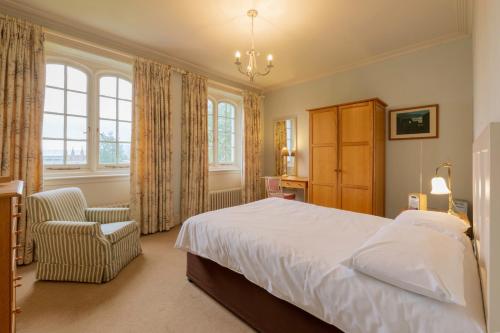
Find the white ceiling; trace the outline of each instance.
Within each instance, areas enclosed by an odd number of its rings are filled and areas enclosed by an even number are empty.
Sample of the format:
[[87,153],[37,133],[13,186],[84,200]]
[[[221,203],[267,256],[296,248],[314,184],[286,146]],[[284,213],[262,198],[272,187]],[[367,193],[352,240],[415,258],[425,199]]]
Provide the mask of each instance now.
[[260,63],[264,66],[266,53],[273,53],[275,66],[270,76],[258,78],[256,82],[257,87],[267,89],[323,76],[328,74],[392,56],[468,34],[469,27],[468,0],[252,0],[70,0],[0,0],[13,6],[21,6],[25,11],[87,31],[93,31],[110,39],[117,39],[161,52],[171,57],[180,59],[230,79],[241,81],[242,77],[236,70],[233,60],[234,50],[247,51],[250,40],[250,22],[246,14],[247,9],[255,8],[260,12],[255,22],[256,47],[262,54]]

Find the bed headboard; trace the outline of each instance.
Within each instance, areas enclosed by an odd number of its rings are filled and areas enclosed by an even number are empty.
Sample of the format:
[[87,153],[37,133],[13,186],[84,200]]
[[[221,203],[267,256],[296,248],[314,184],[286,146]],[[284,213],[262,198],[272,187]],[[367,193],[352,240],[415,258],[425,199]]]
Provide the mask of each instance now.
[[473,149],[473,225],[478,261],[483,293],[483,299],[486,315],[487,328],[489,333],[500,332],[500,214],[500,123],[491,123],[474,142]]

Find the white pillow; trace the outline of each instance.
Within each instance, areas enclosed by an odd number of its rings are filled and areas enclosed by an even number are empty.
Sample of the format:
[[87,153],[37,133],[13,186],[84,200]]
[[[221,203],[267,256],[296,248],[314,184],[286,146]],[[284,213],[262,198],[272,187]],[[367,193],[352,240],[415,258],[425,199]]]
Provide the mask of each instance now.
[[433,229],[437,231],[445,234],[463,242],[465,238],[464,233],[469,227],[465,221],[458,217],[447,213],[433,211],[413,210],[407,210],[399,214],[395,219],[396,223],[422,226]]
[[344,264],[360,272],[400,288],[444,302],[453,303],[465,306],[464,288],[464,245],[456,240],[431,229],[410,225],[392,223],[383,227],[363,244]]

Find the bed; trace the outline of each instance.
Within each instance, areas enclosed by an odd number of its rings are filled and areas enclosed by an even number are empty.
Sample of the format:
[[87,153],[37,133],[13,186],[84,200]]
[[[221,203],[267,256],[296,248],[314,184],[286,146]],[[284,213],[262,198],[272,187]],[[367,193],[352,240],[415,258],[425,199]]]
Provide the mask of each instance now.
[[188,252],[187,275],[189,279],[256,329],[263,332],[420,332],[424,333],[441,332],[485,332],[482,299],[476,263],[471,244],[467,244],[464,261],[466,306],[440,302],[390,285],[351,269],[342,264],[356,249],[381,228],[394,220],[323,207],[277,198],[270,198],[245,205],[209,212],[192,217],[183,224],[175,246]]

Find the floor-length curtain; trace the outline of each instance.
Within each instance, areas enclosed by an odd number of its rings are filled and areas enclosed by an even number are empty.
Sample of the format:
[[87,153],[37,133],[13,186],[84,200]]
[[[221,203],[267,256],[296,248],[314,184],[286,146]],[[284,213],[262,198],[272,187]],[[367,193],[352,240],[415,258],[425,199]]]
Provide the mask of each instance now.
[[261,169],[261,147],[262,143],[261,132],[261,97],[253,92],[244,91],[244,99],[244,152],[243,191],[243,201],[246,203],[260,199],[260,195],[261,189],[260,185]]
[[283,174],[284,166],[285,166],[284,159],[281,155],[281,151],[284,146],[285,148],[287,144],[286,129],[286,121],[282,120],[283,121],[276,121],[274,124],[274,146],[275,168],[275,173],[277,177]]
[[172,224],[171,155],[171,122],[170,99],[170,66],[143,59],[136,59],[134,66],[134,102],[130,173],[131,195],[131,206],[132,216],[140,224],[142,234],[148,234],[168,230]]
[[181,200],[181,219],[184,221],[191,216],[204,212],[208,209],[208,138],[207,79],[196,74],[188,73],[183,75],[182,90],[183,107],[182,112],[182,133]]
[[[45,78],[44,35],[41,27],[15,18],[0,16],[0,162],[1,176],[9,176],[15,180],[19,179],[25,181],[25,189],[22,201],[28,195],[41,190],[42,184],[43,170],[41,150],[42,124]],[[22,259],[17,264],[27,264],[33,261],[33,242],[30,227],[27,223],[25,208],[23,204],[21,217],[18,222],[18,228],[21,232],[18,236],[20,247],[17,253]]]

